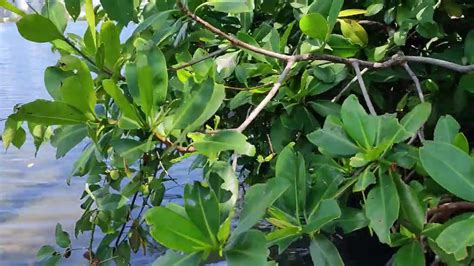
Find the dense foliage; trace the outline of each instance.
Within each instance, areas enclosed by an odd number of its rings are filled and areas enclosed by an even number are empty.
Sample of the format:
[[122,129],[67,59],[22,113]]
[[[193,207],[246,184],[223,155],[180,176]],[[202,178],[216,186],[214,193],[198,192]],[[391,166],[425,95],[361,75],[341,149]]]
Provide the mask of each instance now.
[[[212,258],[225,259],[229,265],[265,265],[280,261],[286,251],[296,245],[308,250],[314,265],[343,265],[345,260],[357,264],[353,254],[362,247],[375,257],[364,265],[390,262],[396,265],[472,265],[474,258],[474,161],[470,144],[474,139],[474,35],[472,15],[474,6],[469,0],[367,0],[361,1],[325,0],[188,0],[182,3],[174,0],[101,0],[99,6],[93,6],[92,0],[48,0],[42,10],[27,15],[4,0],[0,5],[22,16],[17,23],[19,33],[26,39],[35,42],[51,42],[53,51],[61,55],[58,63],[45,69],[45,86],[52,97],[18,105],[6,121],[2,139],[4,147],[21,147],[29,129],[37,149],[47,140],[57,149],[56,158],[61,158],[75,146],[84,147],[68,179],[83,177],[82,215],[75,225],[75,237],[89,231],[92,239],[85,255],[91,265],[106,264],[128,265],[133,254],[150,248],[165,247],[168,251],[156,260],[156,265],[197,265]],[[177,181],[167,172],[171,166],[181,163],[193,160],[189,167],[203,171],[199,181],[185,185],[181,201],[164,200],[167,191]],[[43,246],[38,253],[38,259],[52,266],[77,251],[71,247],[70,235],[58,224],[56,231],[56,246]],[[83,36],[66,33],[68,18],[77,19],[84,10],[87,28]],[[135,27],[132,35],[122,43],[120,35],[124,27]],[[382,262],[374,259],[382,249],[387,255]],[[346,244],[353,251],[339,254]],[[93,239],[99,229],[103,238]]]

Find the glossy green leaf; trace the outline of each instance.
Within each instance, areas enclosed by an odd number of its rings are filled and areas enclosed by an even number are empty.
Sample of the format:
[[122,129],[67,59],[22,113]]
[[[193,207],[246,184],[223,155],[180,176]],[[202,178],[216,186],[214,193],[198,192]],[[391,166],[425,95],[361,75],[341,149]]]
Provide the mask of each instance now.
[[75,21],[76,21],[80,14],[81,10],[81,0],[64,0],[65,6],[69,14],[73,19]]
[[208,0],[207,2],[215,8],[213,9],[220,12],[229,13],[237,13],[252,12],[255,7],[254,0]]
[[133,139],[116,139],[111,142],[111,145],[114,149],[117,154],[122,158],[130,165],[136,161],[142,156],[144,152],[148,151],[150,144],[141,142]]
[[400,175],[391,172],[392,177],[395,183],[400,200],[400,207],[399,220],[401,224],[414,233],[419,234],[422,232],[424,226],[425,220],[425,212],[422,205],[415,192],[411,187],[404,183]]
[[469,143],[465,135],[461,132],[457,134],[456,133],[455,137],[453,141],[453,145],[457,147],[466,153],[469,154],[470,150],[469,145]]
[[343,266],[344,264],[341,258],[337,249],[331,241],[321,234],[317,234],[311,241],[310,248],[310,252],[313,263],[313,265],[330,266]]
[[303,16],[300,21],[299,24],[301,31],[310,37],[321,41],[325,41],[328,34],[329,30],[328,24],[326,20],[321,14],[317,13],[311,13]]
[[333,155],[352,155],[356,153],[360,150],[346,135],[343,129],[340,121],[336,118],[332,116],[327,116],[323,129],[316,130],[315,132],[310,133],[307,137],[310,142],[317,146],[325,152],[327,152]]
[[408,244],[403,246],[399,249],[395,255],[394,264],[396,266],[426,266],[424,253],[422,247],[419,242],[415,241],[412,241],[412,242]]
[[187,130],[194,130],[200,127],[212,117],[218,110],[222,104],[226,95],[224,86],[220,84],[214,84],[214,88],[212,94],[212,95],[202,113],[189,125],[188,124]]
[[468,254],[466,248],[474,245],[474,218],[469,218],[457,222],[449,226],[440,233],[436,240],[436,244],[448,254],[454,254],[458,260],[464,259]]
[[[173,118],[174,120],[173,128],[180,129],[184,129],[191,125],[196,125],[200,119],[200,122],[205,119],[203,118],[208,115],[212,110],[206,112],[209,108],[214,109],[217,104],[222,97],[222,91],[218,92],[223,88],[219,86],[215,86],[214,81],[209,79],[201,84],[196,85],[197,87],[196,91],[186,99],[176,111]],[[208,105],[212,100],[216,101],[209,105]],[[219,87],[215,90],[214,89],[215,87]]]
[[356,209],[354,208],[350,208],[346,207],[346,208],[341,209],[341,217],[334,221],[334,222],[337,227],[339,227],[347,234],[365,227],[368,226],[369,222],[363,210]]
[[454,141],[455,136],[459,131],[460,130],[460,126],[458,122],[451,116],[449,115],[445,115],[447,116],[442,116],[438,121],[435,128],[434,135],[434,141],[452,143],[453,139]]
[[341,106],[339,104],[326,100],[317,100],[309,103],[312,109],[316,112],[323,117],[327,117],[328,115],[332,115],[337,117],[341,116],[340,115]]
[[95,145],[92,144],[88,144],[90,145],[86,148],[84,150],[75,162],[74,161],[73,168],[67,180],[67,183],[70,184],[70,180],[72,176],[83,176],[87,174],[91,170],[91,166],[95,161],[94,157],[94,153],[96,149]]
[[374,230],[378,237],[380,242],[385,243],[390,243],[390,229],[395,221],[397,220],[399,214],[400,202],[396,187],[392,177],[388,175],[382,174],[379,178],[378,185],[371,189],[367,197],[365,208],[367,217],[370,221],[370,227]]
[[56,157],[57,159],[62,157],[73,148],[83,140],[87,135],[87,127],[84,125],[67,125],[65,126],[59,127],[54,130],[54,133],[51,138],[51,143],[56,149]]
[[193,145],[196,148],[197,152],[206,156],[210,159],[213,160],[217,159],[218,154],[223,151],[232,150],[239,154],[250,156],[255,156],[255,147],[251,144],[247,142],[247,137],[241,133],[233,130],[224,130],[212,135],[207,135],[203,138],[199,140],[194,142]]
[[360,25],[357,21],[349,19],[343,19],[339,20],[341,27],[342,34],[347,38],[351,40],[352,43],[360,45],[361,47],[365,47],[368,43],[368,35],[364,28]]
[[412,135],[416,134],[417,130],[423,126],[423,125],[428,119],[431,113],[431,104],[427,102],[426,102],[419,104],[416,106],[400,120],[400,123],[404,128],[407,131]]
[[[150,233],[154,239],[163,245],[169,248],[186,252],[191,252],[211,249],[212,245],[210,241],[200,230],[200,229],[189,220],[171,209],[163,207],[153,207],[145,213],[145,219],[150,227]],[[162,218],[166,216],[166,220]]]
[[275,245],[278,245],[278,253],[281,254],[294,242],[298,239],[301,238],[301,234],[299,231],[298,227],[285,227],[287,228],[277,229],[271,232],[266,235],[267,245],[267,247],[271,247]]
[[[119,127],[122,120],[122,124],[130,125],[134,128],[140,128],[141,120],[137,113],[136,109],[134,107],[128,100],[124,94],[112,79],[108,79],[103,81],[103,87],[106,92],[114,99],[115,104],[119,107],[122,112],[122,116],[119,122]],[[129,128],[131,127],[126,127]]]
[[8,148],[15,138],[21,125],[21,123],[13,118],[14,117],[10,116],[5,121],[4,129],[2,133],[2,141],[4,149],[7,150]]
[[275,174],[277,179],[284,179],[291,184],[291,188],[284,193],[278,201],[279,205],[285,206],[282,209],[286,210],[291,213],[296,217],[300,217],[302,215],[305,208],[306,196],[306,187],[307,187],[305,163],[303,156],[299,153],[296,153],[293,147],[295,143],[291,143],[282,150],[278,156],[275,168]]
[[445,142],[438,142],[426,141],[420,151],[420,159],[424,168],[433,179],[444,188],[459,197],[470,201],[474,201],[474,160],[467,154],[455,146]]
[[256,224],[265,215],[266,209],[270,207],[290,186],[290,183],[283,179],[278,179],[274,178],[269,180],[263,184],[257,184],[250,187],[247,191],[244,200],[244,205],[239,222],[232,234],[233,236],[238,235],[248,230]]
[[36,260],[38,261],[42,261],[50,257],[56,252],[54,248],[52,246],[48,245],[43,245],[38,251],[36,255]]
[[219,205],[215,193],[209,188],[202,187],[199,183],[195,182],[192,186],[188,184],[185,188],[184,193],[185,204],[184,204],[186,212],[189,218],[201,231],[208,239],[217,244],[216,239],[220,224],[220,218]]
[[43,43],[44,42],[50,42],[54,40],[63,38],[62,34],[60,33],[54,23],[49,19],[37,14],[30,14],[22,17],[17,23],[17,27],[19,32],[21,36],[30,41],[35,42]]
[[[474,73],[466,73],[468,74],[464,74],[461,78],[458,85],[458,89],[460,89],[469,93],[473,94],[474,92]],[[473,45],[474,47],[474,44]]]
[[56,0],[49,0],[47,5],[44,5],[42,11],[41,9],[41,14],[45,17],[49,19],[57,28],[61,33],[65,31],[67,24],[69,18],[68,17],[66,9],[64,5],[60,1]]
[[44,82],[47,90],[50,96],[55,100],[60,101],[62,97],[61,96],[60,90],[61,86],[65,79],[73,75],[74,74],[70,71],[64,71],[57,67],[49,67],[45,69],[44,78]]
[[367,167],[358,177],[358,179],[353,188],[353,192],[359,192],[363,191],[369,186],[376,183],[376,178],[374,174],[370,169],[370,167]]
[[360,103],[355,95],[351,95],[346,99],[342,105],[341,112],[341,117],[343,124],[344,129],[350,137],[354,140],[361,146],[366,148],[370,148],[374,144],[377,132],[377,121],[375,117],[368,115]]
[[68,233],[62,230],[62,227],[60,223],[57,223],[55,231],[56,244],[60,247],[62,248],[66,248],[70,246],[71,244],[70,238]]
[[126,0],[101,0],[102,7],[103,7],[110,19],[114,20],[125,26],[131,21],[135,19],[135,10],[134,1]]
[[152,266],[198,266],[201,260],[201,258],[202,254],[200,252],[196,252],[185,254],[181,254],[177,252],[172,250],[168,250],[165,255],[160,256],[158,259],[153,262]]
[[77,109],[65,103],[59,102],[53,102],[45,100],[37,100],[20,106],[16,113],[13,116],[13,118],[19,121],[27,121],[39,124],[48,125],[58,125],[79,124],[84,123],[92,119]]
[[118,28],[113,22],[109,21],[105,21],[102,25],[100,31],[100,42],[104,47],[105,58],[104,65],[109,69],[113,69],[116,63],[120,56],[121,47],[120,46],[120,33]]
[[307,224],[303,228],[303,232],[310,233],[319,230],[325,225],[330,222],[340,217],[341,215],[341,211],[338,204],[336,200],[332,199],[328,200],[324,200],[319,204],[318,204],[316,209],[307,212]]
[[241,234],[233,241],[225,247],[224,255],[225,255],[226,261],[229,266],[258,265],[267,265],[267,257],[269,252],[266,247],[266,241],[265,236],[262,232],[255,230],[250,230],[246,232]]
[[86,20],[89,27],[88,31],[90,32],[92,38],[93,44],[94,50],[97,44],[96,22],[96,21],[94,9],[93,2],[92,0],[85,0],[85,10]]

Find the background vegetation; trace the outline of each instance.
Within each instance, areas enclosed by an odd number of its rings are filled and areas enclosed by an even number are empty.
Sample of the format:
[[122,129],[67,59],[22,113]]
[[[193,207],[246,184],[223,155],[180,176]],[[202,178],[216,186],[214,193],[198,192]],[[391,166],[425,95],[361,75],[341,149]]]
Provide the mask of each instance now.
[[[283,263],[286,251],[296,246],[309,250],[313,265],[378,265],[388,262],[397,265],[472,265],[474,258],[474,154],[470,147],[474,130],[474,37],[471,1],[439,0],[366,0],[362,1],[324,0],[219,0],[157,1],[103,0],[96,6],[89,0],[47,1],[42,10],[27,15],[4,0],[0,0],[1,6],[23,17],[17,23],[18,30],[25,39],[35,42],[50,42],[53,50],[61,55],[58,63],[45,69],[45,86],[51,97],[16,106],[6,122],[2,138],[4,147],[21,147],[29,130],[38,149],[47,140],[56,148],[58,159],[80,143],[87,143],[68,179],[82,177],[85,185],[81,207],[84,211],[75,226],[74,236],[91,231],[90,244],[83,255],[92,265],[107,264],[128,265],[133,253],[162,246],[169,250],[154,263],[158,265],[194,265],[217,258],[226,260],[229,265],[262,265]],[[185,185],[182,202],[163,202],[166,191],[175,181],[166,169],[186,158],[193,158],[190,169],[202,169],[202,181]],[[70,236],[59,224],[56,228],[56,246],[44,245],[36,257],[48,265],[54,265],[78,251],[71,246]],[[75,21],[84,9],[88,27],[83,36],[65,33],[69,15]],[[125,26],[137,28],[125,42],[120,42],[120,32]],[[99,229],[103,238],[94,237]]]

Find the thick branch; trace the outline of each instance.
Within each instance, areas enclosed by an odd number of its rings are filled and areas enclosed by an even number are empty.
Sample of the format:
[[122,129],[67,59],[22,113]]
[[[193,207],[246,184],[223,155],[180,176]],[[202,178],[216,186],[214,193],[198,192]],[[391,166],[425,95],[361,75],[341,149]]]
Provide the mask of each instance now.
[[289,73],[294,63],[294,61],[290,60],[281,74],[277,81],[267,95],[256,107],[250,114],[247,118],[237,129],[238,132],[241,132],[245,130],[252,122],[263,109],[270,101],[276,94],[286,77]]
[[358,62],[354,62],[352,65],[355,71],[357,80],[358,80],[364,99],[371,115],[376,115],[376,112],[374,107],[372,103],[366,87],[363,79],[362,74],[360,70],[359,64]]
[[222,31],[209,23],[190,11],[180,0],[177,0],[178,5],[183,12],[192,19],[210,31],[228,40],[233,45],[260,54],[282,60],[298,62],[299,61],[307,61],[322,60],[349,65],[352,65],[355,61],[361,66],[371,68],[388,68],[394,66],[399,66],[406,62],[410,62],[428,64],[439,66],[444,68],[463,73],[466,73],[474,71],[474,65],[461,65],[447,61],[433,58],[417,56],[410,56],[396,55],[382,62],[374,62],[351,58],[344,58],[331,55],[319,54],[312,54],[290,55],[280,53],[268,50],[248,44]]
[[450,202],[441,205],[434,208],[431,208],[428,212],[428,216],[431,216],[438,213],[447,213],[445,212],[451,213],[455,211],[474,211],[474,202]]

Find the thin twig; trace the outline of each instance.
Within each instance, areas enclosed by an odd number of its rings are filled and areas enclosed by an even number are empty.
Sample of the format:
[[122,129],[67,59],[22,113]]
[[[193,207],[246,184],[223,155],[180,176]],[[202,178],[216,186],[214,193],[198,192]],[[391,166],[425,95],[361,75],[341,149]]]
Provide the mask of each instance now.
[[175,67],[170,67],[169,70],[174,70],[174,71],[188,67],[206,60],[210,58],[212,58],[221,54],[228,50],[228,49],[232,47],[232,45],[229,45],[227,46],[217,50],[202,57],[191,61]]
[[356,60],[352,65],[355,71],[357,80],[358,80],[364,99],[371,115],[376,115],[376,112],[374,107],[372,103],[366,87],[364,81],[362,77],[362,74],[360,70],[359,64]]
[[[342,96],[350,87],[352,84],[358,80],[357,76],[356,76],[346,84],[346,86],[330,101],[333,102],[337,102]],[[368,70],[368,68],[363,68],[360,73],[362,77]]]
[[119,248],[118,247],[120,243],[120,240],[124,232],[124,230],[126,226],[128,221],[131,217],[131,212],[132,210],[138,195],[139,191],[137,191],[134,195],[130,206],[130,210],[128,214],[127,219],[123,225],[120,231],[118,236],[117,237],[115,244],[115,248]]
[[252,87],[247,88],[237,87],[225,85],[223,86],[227,89],[235,90],[240,91],[248,91],[258,89],[264,88],[273,85],[273,83],[266,83],[264,84]]
[[276,94],[281,86],[286,77],[289,73],[294,63],[294,61],[290,60],[286,65],[285,69],[283,71],[277,81],[267,95],[256,107],[250,114],[247,118],[237,129],[238,132],[243,132],[252,122],[257,116],[271,100]]
[[425,102],[424,96],[421,87],[420,82],[418,78],[415,73],[414,73],[406,61],[403,65],[404,68],[409,75],[413,81],[415,85],[418,95],[419,98],[421,102]]

